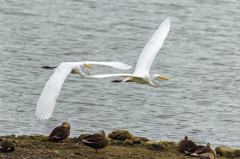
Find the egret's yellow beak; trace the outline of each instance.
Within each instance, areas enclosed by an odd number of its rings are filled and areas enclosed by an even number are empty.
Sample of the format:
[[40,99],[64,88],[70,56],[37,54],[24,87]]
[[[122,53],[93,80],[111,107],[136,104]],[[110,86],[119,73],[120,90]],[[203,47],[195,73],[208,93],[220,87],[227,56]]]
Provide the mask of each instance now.
[[169,79],[161,76],[159,76],[157,77],[165,80],[167,80]]
[[90,65],[86,64],[84,65],[91,69],[93,69]]

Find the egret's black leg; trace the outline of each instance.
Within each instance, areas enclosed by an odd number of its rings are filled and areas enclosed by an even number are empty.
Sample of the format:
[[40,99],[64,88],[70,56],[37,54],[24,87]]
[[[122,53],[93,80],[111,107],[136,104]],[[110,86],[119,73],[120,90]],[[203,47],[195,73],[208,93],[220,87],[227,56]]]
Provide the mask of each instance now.
[[56,67],[44,66],[40,68],[46,69],[50,69],[53,70],[54,69],[58,67]]
[[116,83],[119,83],[123,81],[124,80],[114,80],[110,82]]
[[[110,82],[116,83],[118,83],[122,82],[124,80],[114,80]],[[125,82],[134,82],[131,80],[126,80],[128,81],[124,81]]]
[[126,80],[128,81],[124,81],[127,82],[134,82],[131,80]]

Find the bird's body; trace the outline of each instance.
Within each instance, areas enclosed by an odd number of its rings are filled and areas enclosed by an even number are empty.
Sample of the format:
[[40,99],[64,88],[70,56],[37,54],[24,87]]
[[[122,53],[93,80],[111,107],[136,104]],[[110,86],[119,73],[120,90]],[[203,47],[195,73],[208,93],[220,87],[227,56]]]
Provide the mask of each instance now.
[[101,149],[109,145],[109,138],[106,136],[104,131],[102,129],[99,134],[95,134],[87,136],[81,139],[81,142],[85,145],[90,147],[94,149],[96,149],[96,153],[100,153],[98,151],[98,149]]
[[195,148],[196,150],[197,145],[186,136],[185,137],[185,138],[178,143],[178,147],[179,151],[187,153],[188,152],[194,152]]
[[216,158],[216,152],[211,146],[209,142],[208,144],[199,150],[195,151],[194,154],[201,155],[199,154],[211,153],[214,157],[214,159]]
[[36,110],[36,114],[37,118],[41,120],[45,120],[50,118],[54,110],[56,103],[56,101],[58,97],[61,90],[63,84],[65,80],[70,73],[75,74],[79,74],[82,78],[90,74],[85,70],[85,66],[91,68],[88,64],[98,65],[102,65],[116,68],[121,69],[129,69],[132,67],[130,66],[120,62],[102,62],[90,61],[86,61],[84,62],[62,62],[57,68],[53,67],[45,66],[45,68],[50,69],[51,69],[55,68],[53,73],[47,82],[38,100]]
[[119,73],[121,74],[104,74],[88,76],[86,77],[93,78],[102,78],[113,77],[117,77],[126,78],[122,81],[132,81],[136,83],[145,84],[147,84],[153,87],[158,87],[159,83],[158,85],[157,79],[159,78],[167,80],[168,79],[157,74],[153,74],[152,79],[149,74],[150,69],[153,61],[158,52],[162,46],[165,39],[170,29],[170,18],[166,18],[168,19],[164,20],[157,30],[155,32],[146,45],[142,51],[138,59],[138,61],[133,74]]
[[63,122],[62,125],[57,127],[53,129],[49,136],[49,141],[56,142],[60,142],[60,145],[63,141],[63,140],[67,138],[70,134],[70,124],[66,122]]
[[4,138],[4,139],[0,144],[0,150],[4,152],[10,152],[15,150],[15,148],[14,144],[10,141],[7,140],[9,139]]

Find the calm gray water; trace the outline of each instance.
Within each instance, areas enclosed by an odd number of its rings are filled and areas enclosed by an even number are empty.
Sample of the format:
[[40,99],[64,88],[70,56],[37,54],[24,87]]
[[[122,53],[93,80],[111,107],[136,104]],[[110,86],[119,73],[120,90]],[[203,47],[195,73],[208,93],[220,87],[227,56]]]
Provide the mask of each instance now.
[[[117,129],[126,129],[137,136],[144,136],[156,140],[180,141],[186,135],[199,144],[205,144],[209,142],[214,146],[222,145],[239,148],[240,114],[239,84],[240,80],[240,54],[239,50],[240,30],[240,4],[238,0],[214,0],[210,2],[181,0],[177,2],[172,0],[166,1],[149,0],[151,1],[138,0],[124,1],[70,0],[49,1],[45,0],[11,0],[1,1],[0,10],[0,107],[1,111],[0,120],[0,135],[8,135],[13,133],[17,135],[26,134],[32,135],[37,134],[48,135],[52,129],[64,121],[68,121],[72,125],[71,136],[76,137],[83,133],[95,133],[102,129],[109,133]],[[72,74],[68,77],[63,86],[52,118],[46,121],[40,121],[35,118],[36,103],[41,92],[52,71],[43,70],[39,67],[46,65],[56,66],[61,62],[90,60],[101,61],[120,61],[135,66],[140,52],[159,24],[168,16],[171,18],[172,25],[167,38],[162,48],[156,57],[151,69],[151,74],[158,73],[170,79],[169,81],[160,81],[160,86],[156,88],[134,83],[124,83],[118,84],[110,83],[110,79],[84,79]],[[135,70],[120,71],[110,68],[95,66],[92,74],[125,72],[130,73]]]

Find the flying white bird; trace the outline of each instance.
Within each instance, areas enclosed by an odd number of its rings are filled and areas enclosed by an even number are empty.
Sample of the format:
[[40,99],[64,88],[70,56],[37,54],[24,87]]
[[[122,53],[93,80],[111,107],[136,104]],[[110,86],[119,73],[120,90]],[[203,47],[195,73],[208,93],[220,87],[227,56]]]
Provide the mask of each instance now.
[[162,46],[165,39],[170,29],[170,18],[166,18],[155,32],[142,51],[138,59],[134,74],[118,73],[120,74],[103,74],[88,76],[86,77],[93,78],[100,78],[115,77],[119,77],[126,78],[122,81],[128,82],[126,81],[130,81],[143,84],[147,84],[153,87],[159,87],[158,80],[156,79],[160,78],[165,80],[169,80],[168,79],[157,74],[154,74],[150,79],[149,71],[151,67],[153,61],[158,52]]
[[[50,118],[54,110],[56,103],[56,101],[60,92],[62,86],[69,73],[78,74],[83,77],[85,77],[90,74],[85,70],[85,66],[92,68],[92,67],[88,65],[102,65],[111,67],[119,69],[129,69],[132,67],[128,65],[120,62],[102,62],[90,61],[86,61],[84,62],[63,62],[57,67],[52,75],[47,82],[38,100],[36,110],[36,117],[41,120],[45,120]],[[47,65],[47,68],[54,68],[56,67],[48,67]]]

